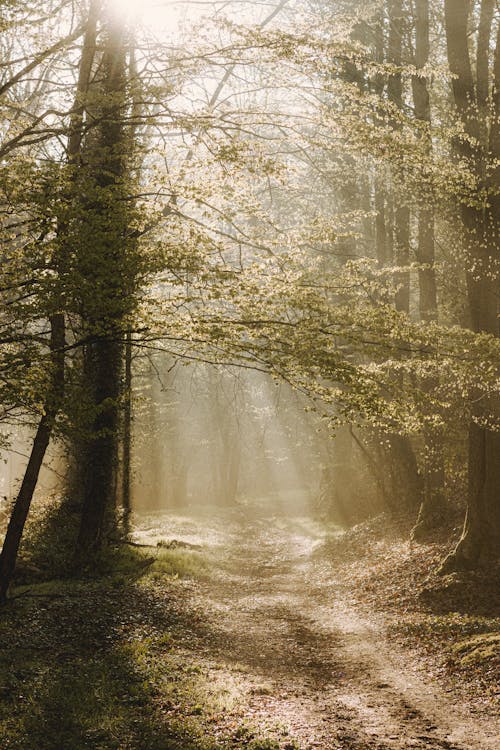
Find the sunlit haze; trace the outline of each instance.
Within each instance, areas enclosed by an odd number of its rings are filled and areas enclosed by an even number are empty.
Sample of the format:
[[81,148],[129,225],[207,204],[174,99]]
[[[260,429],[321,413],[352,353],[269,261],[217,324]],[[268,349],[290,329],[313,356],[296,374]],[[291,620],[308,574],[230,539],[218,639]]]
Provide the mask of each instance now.
[[499,750],[498,674],[500,663],[500,145],[500,23],[494,0],[0,0],[0,750],[100,750]]
[[168,32],[172,31],[177,26],[179,18],[180,6],[171,0],[108,0],[112,12],[129,23],[136,23],[149,26],[157,31]]

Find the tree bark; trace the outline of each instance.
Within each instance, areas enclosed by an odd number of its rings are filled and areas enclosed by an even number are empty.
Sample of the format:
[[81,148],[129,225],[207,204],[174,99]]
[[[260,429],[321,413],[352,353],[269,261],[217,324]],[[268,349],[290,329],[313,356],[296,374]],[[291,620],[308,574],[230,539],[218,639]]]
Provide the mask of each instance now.
[[[432,429],[425,427],[424,434],[423,498],[415,526],[412,531],[412,539],[420,540],[441,521],[444,513],[444,493],[445,473],[442,436]],[[434,209],[429,204],[430,195],[424,195],[419,199],[418,214],[417,259],[420,265],[418,273],[419,281],[419,311],[421,320],[425,322],[437,321],[438,315],[436,273],[435,275],[435,242]],[[415,116],[423,126],[421,138],[425,147],[426,157],[431,158],[432,144],[430,134],[431,117],[430,100],[427,79],[420,74],[412,77],[412,88]],[[422,70],[428,61],[430,48],[429,29],[429,0],[416,0],[415,13],[415,41],[414,62],[417,69]],[[424,392],[431,394],[438,385],[437,378],[424,378],[422,385]]]
[[[410,238],[410,209],[395,192],[393,186],[384,190],[380,176],[375,184],[376,234],[376,248],[378,264],[382,267],[389,266],[393,263],[403,268],[409,266]],[[383,442],[388,442],[388,450],[384,449],[386,461],[385,499],[391,512],[400,508],[413,509],[420,503],[421,489],[421,480],[413,447],[407,435],[389,434]],[[402,45],[405,22],[402,0],[389,0],[387,5],[388,23],[387,47],[385,56],[383,49],[384,36],[381,24],[376,26],[375,51],[377,62],[387,62],[401,69],[403,58],[403,49]],[[396,287],[394,303],[397,310],[408,314],[410,305],[410,278],[408,270],[400,270],[394,273],[394,280]],[[387,77],[387,97],[395,109],[401,110],[403,106],[403,83],[400,70],[396,70]],[[383,91],[382,81],[378,77],[373,86],[380,96]],[[396,130],[400,126],[395,118],[392,124]]]
[[[394,263],[403,269],[409,265],[410,232],[410,209],[402,200],[401,196],[394,196]],[[402,0],[389,0],[388,8],[389,14],[389,31],[387,57],[389,63],[401,68],[403,58],[402,51],[402,46],[404,27],[404,16]],[[396,309],[407,313],[409,312],[410,292],[410,276],[408,270],[399,270],[395,275],[396,292],[395,303]],[[389,101],[400,110],[403,108],[403,92],[402,77],[400,72],[395,72],[388,76],[387,90]]]
[[0,556],[0,604],[5,603],[7,597],[8,589],[14,575],[19,548],[39,475],[50,440],[57,415],[59,411],[64,389],[64,365],[65,325],[64,314],[56,313],[51,318],[51,338],[50,343],[52,372],[47,399],[44,406],[44,412],[39,422],[29,458],[20,489],[13,507]]
[[92,248],[82,247],[80,260],[82,272],[91,283],[83,300],[83,322],[91,338],[86,353],[86,367],[93,415],[83,457],[83,498],[81,519],[75,552],[76,567],[85,567],[100,549],[103,541],[106,520],[113,505],[115,484],[122,372],[124,347],[122,342],[127,314],[129,310],[133,271],[127,267],[128,241],[127,237],[128,215],[126,184],[128,148],[124,118],[126,79],[126,56],[125,33],[121,24],[108,18],[105,31],[105,40],[101,65],[102,83],[97,95],[99,118],[96,139],[88,144],[85,156],[90,168],[87,178],[94,187],[95,201],[87,208],[86,216],[95,228]]
[[91,437],[88,439],[84,454],[84,479],[82,512],[77,542],[76,561],[79,566],[84,566],[101,547],[107,512],[111,506],[116,465],[116,447],[118,427],[118,401],[120,394],[120,383],[122,359],[122,345],[113,336],[102,336],[91,345],[90,357],[90,370],[94,388],[93,397],[96,409],[96,414],[91,427]]
[[[469,140],[461,140],[455,145],[461,157],[467,160],[480,185],[488,190],[488,203],[479,208],[464,200],[461,210],[469,261],[467,283],[472,329],[477,332],[499,336],[498,303],[500,298],[499,277],[497,266],[500,258],[500,169],[498,162],[500,155],[500,27],[497,36],[492,81],[492,102],[489,134],[485,135],[488,124],[483,121],[485,91],[489,91],[488,51],[491,26],[488,20],[490,0],[483,0],[480,16],[477,69],[479,87],[475,85],[468,45],[468,27],[470,6],[467,0],[445,0],[445,25],[449,67],[454,77],[452,83],[455,105]],[[462,536],[456,548],[442,564],[442,572],[463,568],[472,568],[500,555],[500,419],[499,399],[473,399],[474,406],[469,432],[469,456],[468,505]]]
[[131,503],[131,462],[132,440],[132,337],[130,332],[127,332],[125,346],[125,371],[124,394],[125,399],[124,403],[123,424],[123,455],[122,478],[122,492],[123,524],[125,533],[129,533],[130,527]]

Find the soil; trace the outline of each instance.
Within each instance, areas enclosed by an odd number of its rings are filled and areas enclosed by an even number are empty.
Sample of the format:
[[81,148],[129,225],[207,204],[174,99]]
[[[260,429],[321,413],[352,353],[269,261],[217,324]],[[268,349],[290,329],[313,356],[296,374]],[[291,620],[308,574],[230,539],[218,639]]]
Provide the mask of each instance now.
[[[416,748],[459,750],[499,750],[500,724],[492,697],[465,700],[463,688],[440,675],[436,662],[394,636],[399,609],[379,611],[362,591],[367,576],[362,580],[334,540],[343,540],[342,532],[299,518],[248,518],[244,512],[199,517],[161,516],[140,519],[135,541],[148,544],[175,539],[177,543],[203,549],[208,558],[209,575],[184,587],[186,606],[203,619],[203,628],[196,627],[196,638],[187,636],[180,655],[186,664],[196,665],[210,684],[221,686],[233,695],[226,708],[214,718],[213,733],[224,735],[239,722],[278,738],[279,747],[333,750],[380,750]],[[384,549],[378,548],[376,559],[384,558]],[[358,558],[356,570],[368,561]]]

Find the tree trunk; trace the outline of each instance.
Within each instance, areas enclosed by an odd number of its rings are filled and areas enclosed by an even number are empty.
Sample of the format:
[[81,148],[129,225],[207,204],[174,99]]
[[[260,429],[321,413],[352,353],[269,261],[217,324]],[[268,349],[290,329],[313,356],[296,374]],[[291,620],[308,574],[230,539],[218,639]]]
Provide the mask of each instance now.
[[[500,28],[497,33],[492,85],[492,106],[490,112],[490,129],[487,135],[487,123],[483,122],[485,95],[489,90],[488,52],[491,28],[489,0],[483,0],[480,16],[476,87],[474,82],[468,44],[468,26],[470,6],[467,0],[445,0],[445,25],[449,67],[454,77],[452,83],[455,104],[465,130],[471,141],[460,140],[456,146],[461,156],[467,159],[481,186],[488,190],[489,203],[481,209],[464,202],[461,209],[469,258],[467,283],[471,322],[474,331],[499,336],[498,304],[500,298],[499,279],[497,266],[500,256]],[[498,399],[473,399],[473,413],[469,431],[469,457],[468,504],[463,534],[456,548],[442,564],[442,572],[463,568],[472,568],[500,555],[500,411]]]
[[27,466],[24,475],[22,483],[11,514],[0,558],[0,604],[5,603],[9,586],[13,577],[22,536],[41,468],[51,436],[55,420],[62,400],[64,385],[64,363],[65,323],[63,314],[57,313],[51,317],[51,340],[50,344],[52,365],[51,382],[45,407],[36,432]]
[[131,304],[130,298],[133,287],[133,271],[128,266],[127,254],[129,246],[127,232],[129,211],[126,181],[129,143],[127,143],[124,115],[126,82],[125,67],[126,46],[123,26],[108,18],[101,67],[101,88],[96,92],[99,120],[96,138],[87,144],[85,155],[89,168],[86,178],[94,188],[95,200],[86,209],[86,219],[95,231],[87,236],[93,247],[82,246],[80,261],[82,273],[90,283],[83,301],[82,317],[90,342],[86,351],[88,386],[91,397],[92,420],[83,458],[83,497],[82,512],[75,553],[76,567],[85,567],[102,545],[106,520],[113,505],[115,485],[122,370],[124,348],[122,342],[127,314]]
[[96,415],[91,427],[91,435],[85,448],[84,461],[85,468],[82,512],[79,533],[77,541],[77,561],[79,565],[85,565],[89,558],[100,549],[104,532],[106,516],[112,505],[114,478],[116,467],[116,452],[119,412],[118,407],[122,358],[122,345],[111,337],[102,337],[91,345],[90,358],[90,369],[94,387],[94,399],[96,406]]
[[[410,210],[395,193],[392,186],[384,192],[380,176],[375,183],[376,233],[376,248],[378,264],[382,267],[389,266],[393,263],[403,268],[409,266],[410,238]],[[421,480],[415,455],[410,439],[405,435],[389,434],[386,439],[389,445],[389,450],[386,454],[386,464],[385,499],[391,511],[401,508],[412,509],[420,502]],[[399,69],[402,64],[402,42],[405,23],[402,0],[389,0],[387,7],[389,25],[385,60]],[[408,314],[410,305],[410,281],[409,270],[399,270],[394,275],[396,291],[394,303],[397,310]],[[403,85],[401,73],[398,69],[387,77],[387,97],[396,109],[403,109]],[[379,23],[376,28],[375,45],[376,58],[378,62],[384,62],[383,43],[384,39],[382,27]],[[374,84],[375,91],[381,95],[384,88],[379,77]],[[392,126],[396,129],[400,128],[398,122],[394,121]]]
[[[423,498],[416,524],[412,531],[412,538],[416,540],[422,539],[427,532],[440,523],[444,513],[444,491],[445,473],[442,436],[431,428],[424,428]],[[419,311],[421,320],[425,322],[437,321],[438,314],[435,263],[434,209],[428,204],[431,196],[425,195],[419,200],[418,215],[418,239],[417,259],[420,266],[418,274],[419,280]],[[432,148],[430,135],[431,115],[427,79],[421,75],[417,75],[412,78],[412,87],[415,116],[424,126],[421,136],[424,141],[426,154],[430,159]],[[429,0],[416,0],[414,66],[421,71],[428,62],[430,45],[429,34]],[[436,378],[424,378],[422,385],[424,392],[431,394],[438,385]]]
[[[59,295],[52,302],[54,311],[50,317],[51,335],[50,343],[51,361],[51,379],[43,414],[39,422],[22,483],[11,514],[0,558],[0,604],[5,602],[10,584],[14,574],[20,545],[39,475],[63,398],[65,385],[65,316],[61,309],[63,301]],[[83,116],[85,109],[85,95],[88,89],[90,74],[95,51],[97,4],[94,0],[90,6],[79,67],[79,71],[75,101],[71,111],[68,135],[67,156],[68,164],[75,165],[80,152]],[[56,263],[59,273],[64,274],[67,251],[64,236],[65,226],[58,226],[58,232],[61,242],[56,259]]]
[[[402,196],[393,196],[394,202],[394,261],[397,266],[404,268],[409,265],[410,232],[410,208],[402,202]],[[402,64],[402,44],[404,28],[404,14],[401,0],[389,0],[388,8],[389,16],[389,32],[387,58],[388,62],[399,68]],[[410,276],[408,270],[400,270],[395,275],[396,292],[395,305],[397,310],[408,313],[410,297]],[[403,106],[403,96],[402,77],[400,71],[389,75],[387,89],[389,101],[401,110]]]
[[131,333],[127,332],[125,347],[125,380],[124,384],[125,396],[123,420],[123,455],[122,478],[122,493],[123,522],[125,534],[129,532],[131,508],[131,460],[132,438],[132,342]]
[[[132,361],[133,349],[132,334],[129,329],[126,334],[125,347],[125,366],[123,432],[122,498],[123,518],[124,533],[128,534],[130,530],[131,500],[131,464],[132,442]],[[130,133],[130,141],[135,142],[138,124],[142,114],[143,104],[134,44],[132,39],[129,47],[129,77],[131,82],[132,102]]]
[[392,510],[403,509],[414,511],[419,507],[422,495],[422,480],[413,448],[408,436],[393,434],[388,437],[390,448],[390,454],[391,464],[389,468],[391,492],[393,500]]
[[410,304],[410,274],[408,268],[410,259],[409,255],[410,239],[410,211],[408,206],[402,205],[397,205],[394,214],[394,259],[396,266],[405,270],[400,270],[395,273],[394,278],[396,287],[395,304],[397,310],[409,314]]
[[375,180],[374,191],[375,225],[375,240],[377,260],[380,267],[382,268],[387,266],[389,261],[388,255],[387,238],[384,189],[381,178],[378,175]]

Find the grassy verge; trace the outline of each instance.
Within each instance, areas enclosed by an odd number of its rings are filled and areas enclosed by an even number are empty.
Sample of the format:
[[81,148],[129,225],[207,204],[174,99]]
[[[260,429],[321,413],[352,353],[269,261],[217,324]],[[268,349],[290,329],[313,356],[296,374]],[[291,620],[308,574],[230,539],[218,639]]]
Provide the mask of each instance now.
[[274,735],[262,736],[256,728],[248,724],[238,708],[241,697],[237,678],[231,682],[223,670],[219,681],[197,657],[208,631],[204,614],[190,604],[190,589],[209,574],[204,552],[181,549],[139,549],[122,544],[110,549],[100,561],[98,578],[41,580],[37,567],[31,581],[26,566],[21,583],[12,592],[12,600],[0,614],[0,733],[2,750],[220,750],[243,748],[250,750],[277,750],[295,747],[293,741]]
[[500,670],[500,601],[498,596],[500,575],[499,566],[480,571],[442,576],[436,574],[440,563],[453,544],[453,535],[459,533],[459,529],[443,528],[424,544],[410,544],[409,537],[412,519],[402,518],[395,521],[384,516],[353,528],[341,539],[333,541],[321,551],[336,563],[351,587],[353,598],[363,606],[384,613],[389,635],[422,654],[426,660],[427,671],[445,681],[478,704],[496,704],[499,698],[498,677]]

